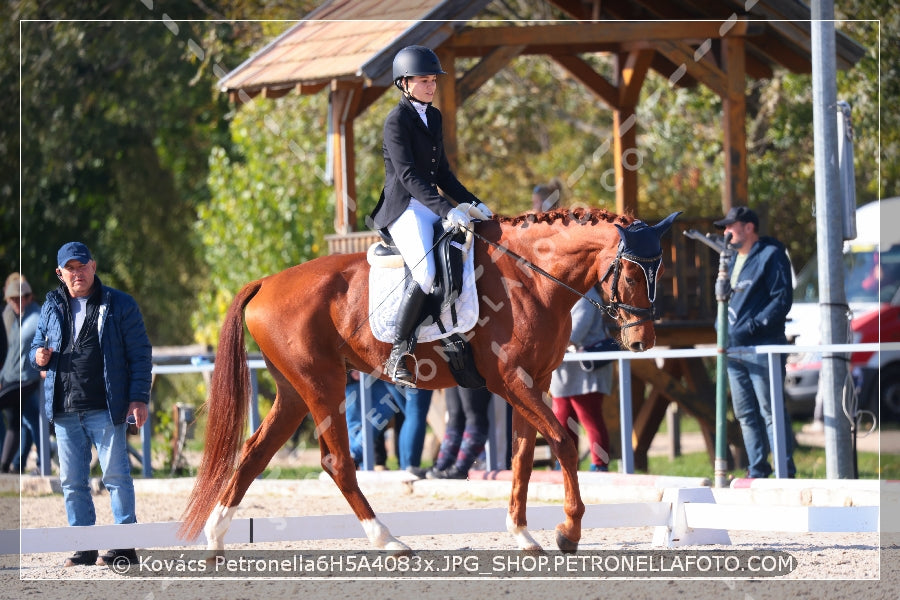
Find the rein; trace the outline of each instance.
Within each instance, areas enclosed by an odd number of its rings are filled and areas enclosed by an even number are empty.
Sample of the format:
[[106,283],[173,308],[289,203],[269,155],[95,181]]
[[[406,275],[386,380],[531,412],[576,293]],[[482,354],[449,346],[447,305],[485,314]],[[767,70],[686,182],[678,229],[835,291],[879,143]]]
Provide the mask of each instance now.
[[599,280],[602,284],[612,271],[613,279],[611,285],[612,293],[609,304],[599,303],[575,289],[532,262],[511,250],[477,233],[474,229],[466,227],[473,235],[493,247],[508,255],[535,272],[545,277],[591,303],[597,309],[604,312],[611,318],[620,322],[624,321],[618,314],[619,309],[641,318],[635,322],[620,324],[620,330],[635,326],[654,319],[655,315],[655,309],[652,302],[650,308],[642,308],[622,303],[617,300],[618,294],[618,282],[623,258],[628,260],[639,261],[657,260],[659,256],[653,259],[646,259],[624,254],[624,243],[619,244],[616,257],[611,263],[603,277]]

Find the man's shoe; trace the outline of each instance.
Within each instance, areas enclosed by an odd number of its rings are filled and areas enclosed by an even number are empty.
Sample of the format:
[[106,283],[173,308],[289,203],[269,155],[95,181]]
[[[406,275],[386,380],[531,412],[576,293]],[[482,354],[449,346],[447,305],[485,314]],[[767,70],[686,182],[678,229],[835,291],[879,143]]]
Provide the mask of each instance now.
[[98,559],[98,552],[94,549],[89,551],[77,551],[71,556],[66,559],[64,563],[64,567],[69,567],[83,565],[94,565]]
[[419,479],[424,479],[426,476],[427,470],[420,467],[410,466],[405,470],[409,473],[413,475]]
[[432,469],[427,472],[426,477],[429,479],[453,479],[458,480],[467,479],[467,471],[460,471],[454,464],[446,469],[442,470]]
[[101,566],[116,565],[114,566],[120,567],[125,566],[123,561],[127,560],[132,565],[136,565],[138,561],[135,549],[116,549],[108,551],[96,558],[96,565]]

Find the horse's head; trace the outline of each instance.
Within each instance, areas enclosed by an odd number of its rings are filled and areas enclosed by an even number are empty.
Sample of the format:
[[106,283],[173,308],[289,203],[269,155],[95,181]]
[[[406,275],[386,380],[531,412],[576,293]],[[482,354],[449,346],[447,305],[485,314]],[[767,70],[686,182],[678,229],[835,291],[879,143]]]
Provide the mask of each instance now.
[[621,327],[621,342],[624,347],[634,351],[642,351],[652,348],[655,343],[655,332],[653,326],[657,281],[663,270],[661,239],[681,212],[675,212],[656,225],[651,226],[637,219],[625,228],[615,223],[620,239],[616,254],[600,281],[609,297],[608,310],[611,316],[617,320]]

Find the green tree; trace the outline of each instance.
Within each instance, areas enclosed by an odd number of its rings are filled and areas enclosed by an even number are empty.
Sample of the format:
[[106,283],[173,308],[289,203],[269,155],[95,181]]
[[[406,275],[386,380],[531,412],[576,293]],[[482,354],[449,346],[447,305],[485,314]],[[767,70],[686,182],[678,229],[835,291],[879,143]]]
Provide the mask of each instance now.
[[325,178],[325,95],[307,96],[290,95],[277,101],[258,100],[240,107],[231,124],[231,154],[223,147],[215,147],[210,156],[209,188],[212,198],[199,209],[195,226],[202,246],[204,263],[209,267],[209,279],[199,294],[199,306],[194,325],[198,338],[205,343],[215,343],[219,322],[234,294],[246,283],[326,253],[325,234],[333,230],[333,193]]

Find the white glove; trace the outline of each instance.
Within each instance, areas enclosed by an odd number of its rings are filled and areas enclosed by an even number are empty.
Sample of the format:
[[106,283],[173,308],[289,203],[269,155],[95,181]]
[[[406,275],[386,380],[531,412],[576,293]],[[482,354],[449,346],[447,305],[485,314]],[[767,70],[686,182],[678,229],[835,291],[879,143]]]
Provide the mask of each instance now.
[[476,204],[470,203],[459,203],[456,208],[468,215],[470,219],[485,220],[490,220],[494,213],[483,203],[480,202]]
[[447,213],[446,220],[450,227],[464,227],[468,226],[471,220],[468,215],[457,208],[453,208]]
[[490,220],[493,216],[493,212],[482,202],[477,203],[479,204],[472,205],[469,214],[474,218],[482,220]]

